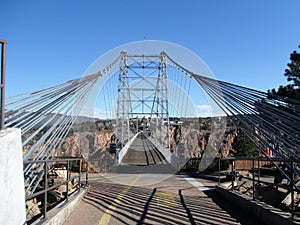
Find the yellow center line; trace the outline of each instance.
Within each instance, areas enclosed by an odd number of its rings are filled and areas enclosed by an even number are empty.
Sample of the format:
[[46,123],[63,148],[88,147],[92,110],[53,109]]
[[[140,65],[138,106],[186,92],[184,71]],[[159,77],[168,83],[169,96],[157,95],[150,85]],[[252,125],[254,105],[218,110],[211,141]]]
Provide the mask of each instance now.
[[111,216],[116,209],[118,205],[122,199],[127,193],[134,184],[140,179],[141,175],[139,175],[120,193],[114,201],[108,208],[104,213],[99,222],[98,225],[108,225],[111,218]]
[[176,194],[167,192],[158,192],[155,197],[155,198],[157,202],[157,206],[172,206],[174,207],[178,205],[178,196]]

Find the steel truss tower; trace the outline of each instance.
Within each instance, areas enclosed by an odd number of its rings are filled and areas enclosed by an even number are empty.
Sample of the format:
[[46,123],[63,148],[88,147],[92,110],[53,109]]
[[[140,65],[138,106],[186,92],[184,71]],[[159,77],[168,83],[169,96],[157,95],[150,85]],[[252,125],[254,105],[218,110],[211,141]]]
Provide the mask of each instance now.
[[123,147],[131,137],[137,133],[142,131],[156,140],[161,145],[166,148],[169,148],[170,144],[169,114],[168,109],[168,84],[166,54],[162,53],[158,55],[130,55],[125,52],[122,52],[119,75],[118,86],[117,112],[116,123],[116,136]]
[[130,114],[132,110],[131,108],[130,99],[130,94],[128,76],[128,66],[127,59],[128,57],[126,52],[122,52],[121,55],[120,67],[119,72],[118,87],[117,108],[116,129],[116,135],[119,145],[120,143],[123,147],[125,143],[130,137],[130,133],[129,124]]
[[[154,133],[155,131],[156,140],[159,140],[161,144],[165,147],[169,147],[170,143],[169,119],[168,104],[168,82],[167,71],[166,56],[163,52],[160,55],[160,64],[158,68],[158,74],[155,94],[153,103],[152,112],[152,117],[153,119],[153,114],[156,121],[156,126],[154,126]],[[153,134],[153,129],[152,131],[152,136]]]

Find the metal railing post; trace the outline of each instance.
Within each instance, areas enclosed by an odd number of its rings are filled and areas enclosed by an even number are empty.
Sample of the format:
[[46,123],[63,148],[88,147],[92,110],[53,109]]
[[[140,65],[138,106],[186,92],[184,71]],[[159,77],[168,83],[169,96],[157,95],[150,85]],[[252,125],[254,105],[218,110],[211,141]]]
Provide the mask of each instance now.
[[218,167],[219,171],[218,176],[218,185],[220,185],[220,181],[221,177],[220,179],[221,173],[221,165],[219,164],[221,164],[220,160],[221,162],[221,157],[219,157],[218,162]]
[[0,91],[1,89],[0,110],[1,115],[0,118],[0,130],[3,130],[5,127],[4,121],[5,119],[5,75],[6,57],[6,46],[7,42],[4,40],[0,40],[1,45],[1,76]]
[[234,186],[235,174],[235,162],[233,158],[232,160],[232,167],[231,174],[232,172],[231,176],[232,175],[231,190],[234,190]]
[[48,180],[48,167],[47,162],[45,162],[44,167],[44,181],[45,179],[44,188],[45,191],[44,196],[44,219],[48,218],[47,217],[47,196]]
[[79,188],[78,186],[79,193],[81,190],[81,162],[83,161],[79,160],[79,177],[78,182]]
[[255,200],[255,170],[254,166],[255,168],[254,162],[255,162],[253,158],[252,160],[252,172],[253,170],[252,177],[252,186],[253,194],[252,199]]
[[291,171],[290,175],[291,183],[290,181],[291,185],[290,183],[291,189],[291,207],[292,215],[292,219],[294,219],[295,211],[294,193],[294,162],[291,162]]
[[88,161],[86,161],[86,186],[88,186]]
[[66,191],[66,201],[68,202],[69,199],[68,198],[69,192],[68,194],[69,182],[68,179],[69,181],[69,176],[70,162],[71,161],[67,160],[67,176]]
[[260,182],[260,158],[258,158],[258,185]]

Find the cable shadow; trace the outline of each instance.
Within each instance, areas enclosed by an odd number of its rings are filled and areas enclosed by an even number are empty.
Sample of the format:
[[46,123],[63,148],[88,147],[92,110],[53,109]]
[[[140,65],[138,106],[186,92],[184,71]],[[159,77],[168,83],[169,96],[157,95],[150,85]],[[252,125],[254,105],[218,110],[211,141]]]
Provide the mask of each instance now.
[[[230,215],[235,218],[237,218],[235,219],[241,223],[239,224],[248,225],[252,225],[253,223],[263,225],[267,225],[260,221],[256,220],[256,218],[249,215],[244,211],[240,208],[231,203],[227,200],[221,196],[215,191],[217,190],[213,190],[209,191],[205,191],[204,193],[216,204]],[[249,217],[251,217],[250,221],[249,218]],[[249,216],[244,216],[247,215]]]
[[154,188],[153,191],[150,196],[144,207],[144,209],[140,219],[137,224],[143,224],[144,221],[146,217],[148,209],[149,209],[149,206],[156,192],[156,188]]
[[84,197],[83,202],[98,211],[101,215],[109,209],[112,222],[110,223],[127,224],[193,224],[228,224],[232,225],[241,224],[256,224],[248,218],[242,218],[246,214],[238,209],[234,208],[227,202],[220,198],[215,191],[206,191],[205,194],[198,191],[193,187],[185,188],[180,188],[183,181],[176,178],[177,183],[173,186],[169,185],[163,185],[155,187],[147,187],[133,186],[124,194],[121,193],[129,186],[110,182],[112,181],[91,182],[90,192]]
[[178,192],[178,195],[179,193],[181,203],[187,214],[190,222],[190,224],[195,225],[196,225],[196,224],[193,217],[191,212],[189,208],[186,206],[183,195],[182,196],[182,192],[181,188]]

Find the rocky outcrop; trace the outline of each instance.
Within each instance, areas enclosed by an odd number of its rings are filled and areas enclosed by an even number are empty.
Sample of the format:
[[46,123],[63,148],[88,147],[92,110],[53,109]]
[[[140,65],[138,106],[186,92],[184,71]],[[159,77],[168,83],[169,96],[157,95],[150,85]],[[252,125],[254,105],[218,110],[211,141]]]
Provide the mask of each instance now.
[[232,144],[237,134],[237,130],[235,129],[231,129],[225,132],[225,133],[223,142],[220,148],[220,156],[223,158],[230,156],[233,151]]
[[90,159],[96,152],[101,151],[105,151],[109,149],[110,140],[112,135],[113,135],[113,131],[94,131],[96,132],[84,131],[86,132],[81,132],[75,133],[72,135],[66,138],[62,146],[61,147],[59,154],[67,156],[79,157],[82,156],[86,159]]
[[[232,151],[232,143],[236,134],[236,130],[232,124],[227,121],[226,125],[224,130],[220,119],[202,118],[189,118],[172,124],[170,128],[170,150],[175,159],[184,162],[191,158],[201,158],[206,150],[209,143],[210,149],[214,148],[216,152],[220,152],[221,157],[226,157],[230,155]],[[113,126],[108,122],[102,123],[98,121],[85,121],[81,124],[76,124],[57,151],[57,156],[65,156],[80,157],[82,156],[90,161],[94,161],[93,163],[97,166],[101,165],[106,171],[114,161],[113,156],[109,153],[109,149],[112,135],[114,134]],[[37,140],[33,139],[24,148],[24,152],[28,151],[29,148],[35,144]],[[102,159],[102,164],[97,162]],[[39,135],[43,135],[43,131],[41,131]]]
[[171,142],[171,152],[178,156],[183,155],[185,159],[192,158],[201,158],[208,144],[215,144],[219,149],[216,150],[220,153],[221,157],[226,157],[230,155],[232,151],[232,144],[234,139],[237,134],[236,129],[228,120],[225,126],[221,129],[217,129],[221,126],[214,121],[212,122],[210,118],[200,119],[195,118],[194,120],[190,120],[179,125],[171,126],[170,130]]

